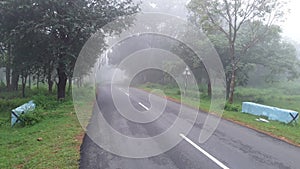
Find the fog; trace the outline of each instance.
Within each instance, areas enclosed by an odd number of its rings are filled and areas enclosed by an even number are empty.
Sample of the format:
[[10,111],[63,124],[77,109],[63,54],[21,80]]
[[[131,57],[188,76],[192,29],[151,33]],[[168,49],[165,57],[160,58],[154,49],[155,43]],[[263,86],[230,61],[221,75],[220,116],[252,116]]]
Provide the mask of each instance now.
[[[141,7],[143,12],[158,12],[165,13],[181,17],[182,18],[186,19],[188,15],[188,11],[185,6],[191,0],[142,0],[142,5]],[[288,9],[290,9],[290,12],[286,15],[286,19],[281,23],[279,23],[283,30],[282,35],[287,38],[297,42],[300,43],[300,31],[299,33],[300,27],[299,20],[300,12],[299,7],[300,9],[300,1],[298,0],[290,0],[288,5]],[[139,2],[139,0],[134,1]]]

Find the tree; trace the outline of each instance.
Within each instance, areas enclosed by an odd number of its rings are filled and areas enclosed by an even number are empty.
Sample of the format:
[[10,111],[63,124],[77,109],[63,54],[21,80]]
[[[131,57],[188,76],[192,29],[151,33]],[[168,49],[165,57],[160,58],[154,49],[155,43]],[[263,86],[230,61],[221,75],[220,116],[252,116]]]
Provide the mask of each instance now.
[[[53,72],[56,71],[57,77],[57,98],[61,99],[65,98],[66,90],[66,85],[67,79],[72,77],[72,72],[78,55],[84,44],[91,35],[105,25],[120,16],[133,14],[138,11],[138,5],[133,4],[131,0],[119,1],[115,0],[26,0],[22,1],[14,0],[3,0],[0,4],[0,23],[1,37],[3,37],[3,43],[11,48],[14,55],[12,60],[13,64],[20,64],[24,66],[32,64],[30,73],[36,73],[41,70],[43,70],[44,77],[47,77],[50,92],[52,90],[53,80]],[[18,84],[17,80],[22,73],[16,65],[12,75],[12,80],[13,84]],[[111,29],[103,33],[108,34],[119,30]],[[99,48],[105,48],[104,40]],[[29,57],[30,62],[25,58]],[[96,59],[96,56],[90,60]],[[23,61],[21,63],[15,61]]]
[[[269,30],[265,37],[258,42],[245,53],[245,55],[241,56],[238,65],[238,70],[236,74],[236,85],[247,85],[249,80],[249,74],[257,68],[260,68],[260,76],[265,76],[268,82],[283,80],[293,80],[299,76],[299,72],[297,68],[299,65],[299,61],[296,57],[296,52],[294,47],[288,42],[281,37],[281,31],[280,26],[269,26]],[[219,32],[211,32],[208,36],[210,40],[214,45],[222,61],[225,70],[227,83],[227,87],[230,87],[231,67],[228,49],[226,45],[227,41],[223,34]],[[247,42],[250,35],[251,37],[251,29],[252,23],[245,23],[241,28],[241,35],[236,40],[240,43]],[[229,96],[229,88],[227,88],[227,99]],[[266,25],[260,24],[261,28]]]
[[[236,77],[241,57],[245,55],[249,49],[254,46],[265,37],[268,32],[271,25],[278,21],[283,17],[285,9],[284,8],[286,3],[278,0],[193,0],[189,3],[188,7],[191,12],[192,17],[195,22],[201,26],[202,30],[208,33],[212,31],[218,31],[224,36],[227,41],[226,44],[228,52],[228,60],[230,64],[231,77],[229,79],[230,82],[229,87],[229,102],[232,103],[234,96],[234,90],[236,82]],[[241,29],[246,23],[251,23],[251,35],[247,37],[247,41],[236,41],[241,35],[242,37]],[[261,27],[261,22],[266,26]]]

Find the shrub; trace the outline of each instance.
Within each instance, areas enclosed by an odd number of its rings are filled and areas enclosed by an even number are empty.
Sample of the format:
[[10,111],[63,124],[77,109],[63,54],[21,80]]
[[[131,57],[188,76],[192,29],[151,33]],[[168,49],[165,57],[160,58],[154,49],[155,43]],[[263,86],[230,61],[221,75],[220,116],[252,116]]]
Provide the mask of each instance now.
[[263,104],[265,103],[264,99],[261,97],[255,97],[253,101],[252,99],[252,102]]
[[157,84],[152,83],[148,82],[146,82],[145,85],[146,87],[151,88],[157,88]]
[[5,84],[1,79],[0,84],[0,90],[5,90],[6,89],[6,85]]
[[4,99],[0,99],[0,113],[3,114],[10,114],[12,109],[16,108],[21,105],[28,102],[29,100],[30,99],[15,98],[17,99],[8,100]]
[[203,93],[207,92],[207,86],[205,85],[199,84],[198,86],[199,92]]
[[52,109],[56,108],[59,104],[57,100],[56,101],[56,97],[51,95],[46,95],[41,94],[34,96],[32,100],[34,100],[35,105],[36,103],[37,108],[44,109],[44,110],[51,109]]
[[42,115],[36,111],[32,112],[30,112],[20,115],[19,117],[21,120],[21,125],[24,126],[31,126],[35,124],[40,122],[42,119]]
[[240,110],[240,106],[238,105],[227,103],[226,103],[224,108],[226,111],[230,111],[239,112]]
[[207,93],[201,93],[200,95],[200,99],[205,99],[206,100],[210,99],[210,98]]
[[0,127],[3,126],[8,126],[10,123],[10,119],[6,118],[0,118]]

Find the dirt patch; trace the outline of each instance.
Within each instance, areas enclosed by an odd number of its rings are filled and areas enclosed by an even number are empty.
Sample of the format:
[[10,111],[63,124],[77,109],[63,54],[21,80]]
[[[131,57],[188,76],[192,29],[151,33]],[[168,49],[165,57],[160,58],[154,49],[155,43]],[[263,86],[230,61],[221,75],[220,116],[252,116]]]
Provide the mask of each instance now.
[[19,165],[15,167],[18,169],[22,169],[24,166],[24,164],[19,164]]
[[76,145],[76,149],[79,153],[80,151],[80,147],[83,141],[83,139],[85,134],[86,133],[82,131],[79,135],[75,136],[76,143],[77,142],[79,143]]

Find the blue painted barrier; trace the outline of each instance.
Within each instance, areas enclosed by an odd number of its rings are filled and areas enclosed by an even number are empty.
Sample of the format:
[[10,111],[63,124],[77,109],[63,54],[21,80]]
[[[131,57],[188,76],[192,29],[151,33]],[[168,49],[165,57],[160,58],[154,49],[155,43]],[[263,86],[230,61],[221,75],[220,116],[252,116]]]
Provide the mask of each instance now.
[[275,107],[268,106],[260,104],[249,102],[243,102],[242,105],[242,112],[260,116],[264,116],[268,117],[269,120],[274,120],[286,123],[289,123],[298,119],[298,112],[292,110],[282,109]]
[[12,110],[11,115],[11,126],[13,126],[21,120],[20,118],[19,120],[19,116],[22,114],[27,113],[35,109],[35,103],[33,101],[29,101],[29,102],[22,105]]

